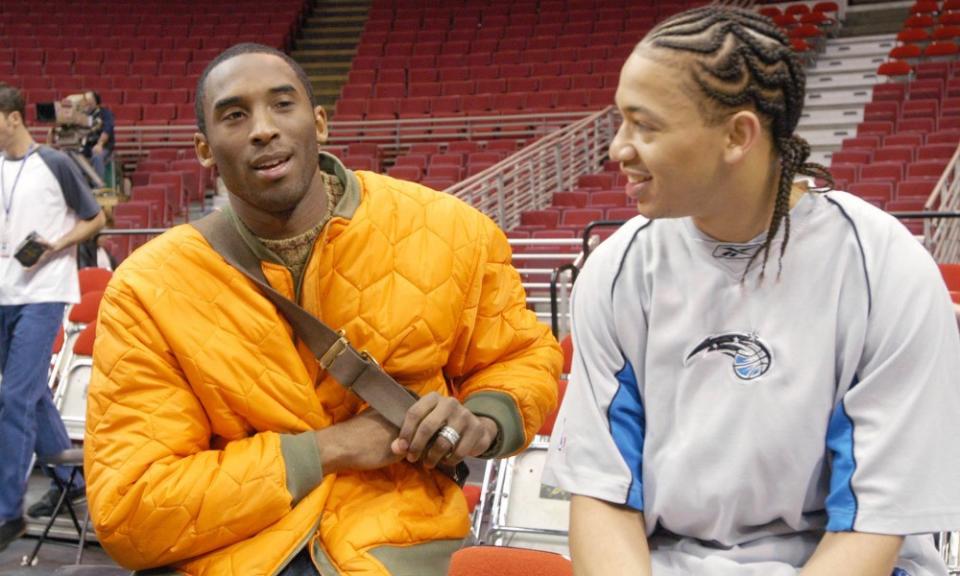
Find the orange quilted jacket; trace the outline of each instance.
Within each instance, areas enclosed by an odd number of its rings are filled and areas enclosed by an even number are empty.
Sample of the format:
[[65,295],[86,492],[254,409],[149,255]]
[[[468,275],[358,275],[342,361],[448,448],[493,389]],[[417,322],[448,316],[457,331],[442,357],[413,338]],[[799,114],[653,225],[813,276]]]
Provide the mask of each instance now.
[[[186,574],[275,574],[306,545],[323,574],[376,575],[405,573],[442,574],[445,559],[469,530],[466,505],[460,489],[443,475],[403,462],[369,473],[322,474],[312,430],[344,421],[362,409],[360,401],[323,373],[306,346],[294,344],[289,326],[247,280],[218,256],[192,226],[180,226],[142,247],[121,266],[107,290],[101,308],[86,423],[85,461],[91,514],[100,542],[118,563],[134,569],[168,566]],[[357,349],[367,349],[399,381],[421,395],[431,391],[457,395],[474,412],[492,416],[501,426],[498,456],[517,451],[527,445],[554,404],[562,354],[548,330],[525,307],[524,294],[504,236],[488,218],[448,195],[371,173],[351,173],[328,157],[323,163],[346,183],[346,194],[317,240],[298,288],[289,270],[266,255],[260,258],[269,283],[334,328],[343,328]]]

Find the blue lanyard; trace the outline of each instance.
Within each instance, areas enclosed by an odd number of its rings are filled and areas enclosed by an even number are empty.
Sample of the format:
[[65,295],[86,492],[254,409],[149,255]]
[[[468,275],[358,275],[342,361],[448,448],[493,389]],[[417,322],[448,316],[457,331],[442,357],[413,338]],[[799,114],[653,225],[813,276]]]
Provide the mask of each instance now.
[[10,213],[12,209],[15,192],[24,167],[29,157],[39,147],[35,144],[31,144],[26,154],[22,157],[20,165],[16,175],[10,192],[9,201],[7,200],[3,168],[6,161],[6,157],[0,158],[0,192],[3,196],[3,200],[5,221],[9,220]]

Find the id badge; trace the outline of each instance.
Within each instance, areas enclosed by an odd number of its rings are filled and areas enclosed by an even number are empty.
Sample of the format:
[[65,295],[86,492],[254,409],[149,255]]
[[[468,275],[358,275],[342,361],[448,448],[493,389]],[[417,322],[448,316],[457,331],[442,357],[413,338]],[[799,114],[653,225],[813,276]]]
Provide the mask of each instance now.
[[0,231],[0,257],[4,258],[8,258],[12,257],[12,243],[10,239],[9,231],[5,228],[4,230]]

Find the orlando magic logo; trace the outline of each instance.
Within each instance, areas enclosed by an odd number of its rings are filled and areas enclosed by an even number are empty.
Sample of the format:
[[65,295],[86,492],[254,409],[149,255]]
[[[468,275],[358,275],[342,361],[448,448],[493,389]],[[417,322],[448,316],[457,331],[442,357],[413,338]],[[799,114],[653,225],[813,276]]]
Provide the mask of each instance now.
[[688,355],[685,360],[685,364],[702,352],[706,354],[713,352],[719,352],[733,359],[733,369],[738,378],[745,380],[753,380],[767,372],[771,364],[771,354],[768,348],[755,333],[727,333],[717,336],[708,337],[698,344]]

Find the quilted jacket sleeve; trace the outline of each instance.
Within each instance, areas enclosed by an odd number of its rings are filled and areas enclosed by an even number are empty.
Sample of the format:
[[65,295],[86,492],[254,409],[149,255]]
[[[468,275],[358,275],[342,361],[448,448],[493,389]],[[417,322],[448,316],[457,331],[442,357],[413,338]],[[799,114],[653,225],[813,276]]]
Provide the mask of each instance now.
[[482,217],[482,224],[477,244],[476,266],[463,313],[456,345],[446,371],[458,389],[458,396],[473,412],[490,416],[500,424],[501,436],[496,447],[484,456],[499,457],[519,451],[530,443],[548,414],[555,408],[557,401],[557,382],[562,366],[562,353],[548,326],[538,321],[534,313],[526,308],[525,292],[518,273],[511,263],[511,253],[505,235],[490,219]]
[[286,487],[280,435],[264,432],[228,444],[221,450],[211,449],[209,420],[151,318],[144,311],[132,291],[115,277],[105,294],[100,313],[93,374],[89,390],[85,448],[85,461],[90,511],[99,540],[112,557],[126,568],[139,569],[164,565],[222,547],[254,535],[290,511],[292,497]]

